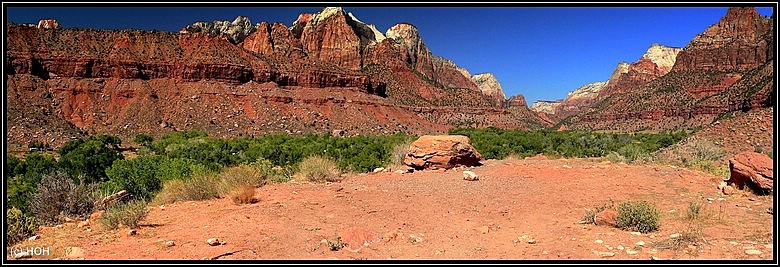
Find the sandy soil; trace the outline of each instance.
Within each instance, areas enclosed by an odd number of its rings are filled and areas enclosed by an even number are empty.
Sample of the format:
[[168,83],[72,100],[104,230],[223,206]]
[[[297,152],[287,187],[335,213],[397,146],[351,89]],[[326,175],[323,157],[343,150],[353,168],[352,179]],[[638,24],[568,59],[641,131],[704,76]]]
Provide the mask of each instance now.
[[[162,207],[151,206],[136,235],[128,235],[128,229],[102,230],[97,223],[79,227],[76,222],[42,230],[37,240],[24,242],[16,247],[49,246],[53,254],[32,259],[62,258],[68,245],[84,248],[84,259],[421,259],[547,259],[551,260],[596,259],[773,259],[773,215],[766,210],[774,204],[773,196],[757,196],[741,191],[732,195],[723,195],[716,187],[720,180],[716,176],[671,166],[618,164],[587,159],[487,160],[483,166],[470,168],[480,176],[478,181],[463,180],[462,169],[443,171],[423,171],[407,174],[389,172],[353,175],[335,183],[319,184],[293,182],[265,185],[254,192],[261,202],[236,206],[228,199],[178,203]],[[580,223],[586,209],[612,201],[616,203],[640,200],[654,201],[661,215],[659,231],[639,235],[612,227]],[[681,243],[679,248],[669,248],[672,234],[681,234],[686,237],[696,229],[701,230],[701,239],[691,243]],[[684,218],[690,202],[704,203],[703,217],[690,222]],[[334,235],[339,235],[347,246],[337,251],[331,251],[323,239],[335,240]],[[208,238],[217,238],[226,243],[216,246],[206,244]],[[747,250],[758,250],[761,254],[749,255]],[[174,246],[166,246],[165,241],[174,241]]]

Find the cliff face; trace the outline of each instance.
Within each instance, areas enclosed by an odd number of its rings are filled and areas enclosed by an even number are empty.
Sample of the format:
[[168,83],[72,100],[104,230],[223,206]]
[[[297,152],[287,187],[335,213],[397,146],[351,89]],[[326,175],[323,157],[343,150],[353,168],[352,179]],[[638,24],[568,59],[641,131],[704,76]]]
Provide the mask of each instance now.
[[728,9],[727,14],[716,24],[709,27],[693,39],[680,54],[674,67],[676,71],[697,70],[744,71],[761,66],[774,57],[774,47],[772,47],[772,19],[762,17],[755,8],[747,7],[733,7]]
[[[566,123],[570,128],[583,129],[637,130],[648,129],[668,129],[689,128],[708,124],[721,114],[737,110],[747,110],[769,106],[774,102],[773,53],[767,48],[771,34],[771,19],[760,17],[754,8],[729,8],[728,12],[718,23],[707,28],[678,53],[674,61],[668,60],[671,56],[666,57],[646,54],[639,62],[630,65],[627,72],[618,76],[616,80],[611,79],[598,96],[603,100],[596,105],[571,118]],[[669,73],[663,73],[668,67]]]
[[638,61],[630,64],[625,69],[623,64],[619,64],[608,82],[599,93],[598,99],[601,100],[616,94],[624,94],[646,83],[666,74],[671,70],[677,56],[681,49],[668,47],[653,43]]
[[[345,130],[348,134],[441,133],[454,126],[496,127],[522,129],[543,127],[544,123],[538,117],[523,110],[502,108],[489,100],[471,80],[466,70],[449,61],[431,54],[420,40],[418,50],[407,48],[407,40],[403,36],[386,37],[373,26],[366,24],[339,8],[330,8],[316,14],[301,14],[291,27],[278,23],[261,22],[253,26],[248,18],[240,17],[233,21],[201,22],[185,27],[179,33],[133,30],[58,29],[54,22],[45,22],[42,27],[7,24],[6,66],[8,77],[8,142],[20,144],[39,139],[57,146],[84,133],[105,133],[131,139],[138,133],[150,133],[156,136],[172,131],[199,129],[219,137],[250,136],[268,133],[328,133],[334,130]],[[414,65],[404,57],[415,58]]]

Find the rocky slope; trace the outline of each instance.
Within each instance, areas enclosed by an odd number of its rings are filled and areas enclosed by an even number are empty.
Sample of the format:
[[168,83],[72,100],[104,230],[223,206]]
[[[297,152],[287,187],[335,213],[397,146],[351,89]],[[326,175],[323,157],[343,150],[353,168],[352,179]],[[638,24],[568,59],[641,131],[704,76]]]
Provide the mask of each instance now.
[[[668,57],[657,57],[645,56],[636,63],[630,65],[627,72],[619,76],[614,84],[611,79],[598,96],[604,99],[596,105],[562,122],[567,127],[576,129],[643,130],[690,128],[708,124],[721,114],[737,110],[746,111],[755,108],[771,106],[774,102],[773,53],[766,46],[772,38],[771,18],[761,17],[754,8],[730,8],[719,23],[709,27],[679,52],[673,66],[668,68]],[[664,74],[667,67],[669,72]]]
[[[453,126],[492,126],[517,129],[537,128],[549,125],[529,110],[504,108],[493,103],[471,80],[468,72],[449,61],[431,54],[411,28],[388,30],[388,37],[339,8],[328,8],[317,14],[301,14],[291,28],[279,23],[262,22],[254,25],[242,16],[231,22],[195,23],[177,33],[156,31],[122,30],[63,29],[6,24],[7,48],[6,54],[9,142],[21,145],[38,138],[56,145],[83,133],[105,133],[118,135],[127,141],[139,133],[158,135],[175,130],[200,129],[218,137],[248,136],[270,133],[326,133],[342,129],[346,134],[440,133]],[[413,43],[417,49],[407,48]]]

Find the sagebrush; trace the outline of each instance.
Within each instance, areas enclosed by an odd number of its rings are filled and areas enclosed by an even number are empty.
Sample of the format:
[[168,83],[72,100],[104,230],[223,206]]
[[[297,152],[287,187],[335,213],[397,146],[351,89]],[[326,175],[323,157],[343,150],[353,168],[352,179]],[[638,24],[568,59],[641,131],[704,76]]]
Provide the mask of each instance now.
[[644,233],[651,232],[657,230],[659,223],[660,215],[655,206],[655,204],[645,201],[629,201],[620,204],[617,208],[617,227],[625,230],[636,231]]

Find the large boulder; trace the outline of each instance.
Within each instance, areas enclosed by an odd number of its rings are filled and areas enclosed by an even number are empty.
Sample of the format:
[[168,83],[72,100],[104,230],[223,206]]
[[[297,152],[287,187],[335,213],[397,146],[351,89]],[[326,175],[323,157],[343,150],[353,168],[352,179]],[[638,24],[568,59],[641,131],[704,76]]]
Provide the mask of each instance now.
[[404,159],[404,164],[419,170],[424,169],[447,169],[462,165],[467,166],[478,166],[483,158],[470,143],[470,139],[466,136],[458,135],[440,135],[436,136],[426,135],[420,138],[411,144],[409,152]]
[[770,194],[773,190],[773,160],[764,154],[752,152],[743,152],[729,159],[729,164],[731,176],[727,183],[732,184],[738,189],[742,189],[746,186],[755,192],[761,194]]

